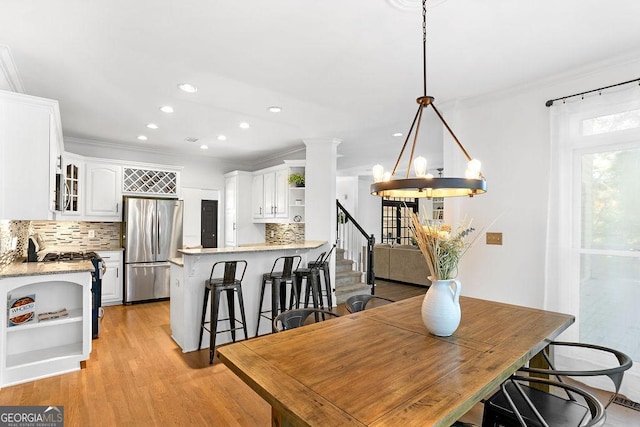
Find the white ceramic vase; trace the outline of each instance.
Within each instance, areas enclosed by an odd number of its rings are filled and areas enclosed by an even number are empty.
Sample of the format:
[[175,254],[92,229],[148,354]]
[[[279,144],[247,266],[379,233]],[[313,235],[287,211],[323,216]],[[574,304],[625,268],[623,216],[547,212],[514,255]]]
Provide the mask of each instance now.
[[422,305],[422,316],[424,324],[431,333],[437,336],[450,336],[456,331],[460,323],[461,315],[459,300],[461,289],[461,285],[459,281],[454,279],[434,280],[424,297]]

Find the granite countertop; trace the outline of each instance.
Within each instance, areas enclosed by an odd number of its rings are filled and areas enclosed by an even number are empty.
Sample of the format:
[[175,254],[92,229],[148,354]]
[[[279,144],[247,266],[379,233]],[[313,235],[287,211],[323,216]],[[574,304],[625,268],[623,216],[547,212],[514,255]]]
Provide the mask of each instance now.
[[327,243],[326,241],[316,240],[310,240],[299,243],[283,244],[255,244],[236,247],[210,248],[180,249],[177,252],[187,255],[220,254],[229,253],[255,252],[276,251],[284,250],[307,249],[315,249]]
[[80,272],[90,272],[94,271],[94,267],[91,261],[85,260],[81,261],[47,262],[30,262],[30,263],[18,261],[10,264],[0,271],[0,279],[12,277],[57,274],[73,273]]

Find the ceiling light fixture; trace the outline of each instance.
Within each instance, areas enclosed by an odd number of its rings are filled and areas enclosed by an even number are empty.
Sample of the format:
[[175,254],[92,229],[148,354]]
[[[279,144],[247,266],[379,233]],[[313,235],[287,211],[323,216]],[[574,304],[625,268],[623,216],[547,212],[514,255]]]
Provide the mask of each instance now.
[[218,135],[217,140],[221,141],[225,141],[227,139],[225,135]]
[[243,129],[249,129],[250,127],[250,125],[246,122],[241,122],[239,125],[240,128]]
[[268,111],[274,113],[278,113],[282,111],[282,108],[277,106],[272,106],[268,108]]
[[160,108],[161,111],[165,113],[173,113],[174,111],[174,109],[170,106],[164,106]]
[[147,136],[143,135],[139,135],[137,138],[138,140],[145,141],[148,139]]
[[147,128],[152,129],[158,129],[158,125],[154,123],[150,123],[146,125]]
[[204,150],[208,149],[208,146],[206,145],[201,145],[200,148]]
[[[486,193],[486,182],[480,170],[481,166],[480,161],[472,158],[464,148],[434,104],[434,98],[427,95],[426,60],[426,0],[422,0],[423,65],[423,95],[417,98],[418,109],[397,159],[392,172],[385,172],[383,166],[377,164],[373,169],[374,183],[370,188],[371,194],[384,197],[426,198],[430,199],[434,197],[439,198],[461,196],[471,196]],[[414,159],[414,154],[423,113],[430,105],[431,107],[469,162],[464,178],[435,177],[427,172],[427,160],[423,157],[419,156]],[[413,139],[405,178],[393,179],[412,134]],[[409,176],[412,162],[414,164],[415,174],[414,178]]]
[[401,132],[397,132],[392,135],[392,136],[396,137],[400,137],[404,135]]
[[185,92],[190,93],[194,93],[198,91],[197,87],[194,86],[194,85],[187,83],[180,83],[182,84],[178,84],[178,88]]

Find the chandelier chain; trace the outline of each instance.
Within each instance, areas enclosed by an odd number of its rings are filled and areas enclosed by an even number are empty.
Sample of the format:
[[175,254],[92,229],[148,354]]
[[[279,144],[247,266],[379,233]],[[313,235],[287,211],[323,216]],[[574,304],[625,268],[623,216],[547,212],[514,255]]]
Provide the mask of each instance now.
[[427,96],[426,62],[426,0],[422,0],[422,14],[423,20],[422,24],[423,42],[423,96]]

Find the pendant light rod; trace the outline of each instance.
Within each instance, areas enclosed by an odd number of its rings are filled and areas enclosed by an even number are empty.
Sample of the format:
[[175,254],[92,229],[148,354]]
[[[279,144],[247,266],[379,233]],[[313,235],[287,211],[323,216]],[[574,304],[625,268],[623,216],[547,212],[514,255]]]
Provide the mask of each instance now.
[[408,142],[416,122],[419,116],[421,108],[421,106],[419,106],[418,110],[415,115],[409,131],[403,145],[399,155],[394,166],[391,176],[394,176],[396,172],[400,162],[403,154]]
[[426,49],[426,0],[423,0],[422,5],[423,6],[422,11],[423,20],[422,24],[423,38],[423,96],[427,97],[427,72]]
[[453,131],[439,111],[435,106],[432,102],[431,106],[436,113],[458,146],[465,156],[468,162],[472,160],[472,158],[469,154],[456,136]]

